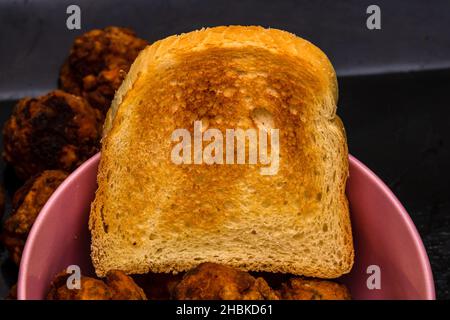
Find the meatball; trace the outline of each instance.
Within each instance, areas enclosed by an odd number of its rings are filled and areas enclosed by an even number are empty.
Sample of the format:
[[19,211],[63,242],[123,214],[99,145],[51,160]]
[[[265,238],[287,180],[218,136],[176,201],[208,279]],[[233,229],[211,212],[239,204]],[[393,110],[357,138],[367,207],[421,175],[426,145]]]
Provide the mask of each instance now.
[[148,299],[155,300],[169,300],[171,297],[171,293],[173,289],[183,277],[183,273],[171,274],[173,273],[154,273],[150,272],[145,274],[139,274],[133,275],[133,279],[144,291]]
[[146,296],[141,288],[137,286],[133,279],[121,271],[113,270],[108,272],[105,281],[89,277],[82,276],[80,280],[80,289],[69,289],[67,286],[67,280],[70,275],[63,271],[57,275],[51,284],[50,290],[47,296],[47,300],[146,300]]
[[76,38],[69,55],[61,70],[59,80],[60,88],[68,92],[85,97],[92,106],[100,110],[104,116],[110,106],[112,100],[116,91],[122,82],[131,65],[141,50],[148,44],[145,40],[138,38],[132,30],[124,28],[114,27],[108,27],[102,30],[96,29],[88,32]]
[[13,166],[18,177],[24,180],[46,169],[61,169],[69,172],[96,153],[99,149],[102,127],[102,121],[99,111],[91,107],[85,99],[58,90],[38,98],[26,98],[19,101],[3,128],[4,140],[4,159]]
[[2,241],[9,252],[12,260],[19,266],[25,242],[29,232],[37,216],[51,195],[67,176],[65,172],[58,170],[47,170],[30,179],[19,189],[15,193],[12,200],[12,213],[5,221],[3,227],[3,232],[1,237]]
[[256,279],[246,272],[241,271],[230,267],[213,263],[203,263],[185,274],[182,280],[173,289],[173,298],[183,300],[278,300],[279,298],[276,292],[270,288],[264,279],[260,278]]
[[50,290],[47,296],[47,300],[109,300],[112,298],[112,294],[109,288],[103,281],[96,279],[88,277],[82,276],[80,280],[80,289],[69,289],[67,286],[67,280],[70,275],[63,271],[64,272],[59,273],[51,283]]
[[122,271],[112,270],[107,273],[105,282],[111,290],[113,300],[146,300],[146,296],[141,288],[136,284],[132,278],[128,276]]
[[343,285],[335,282],[323,280],[311,279],[294,278],[283,284],[280,293],[281,298],[287,300],[350,300],[351,298],[350,294],[347,288]]

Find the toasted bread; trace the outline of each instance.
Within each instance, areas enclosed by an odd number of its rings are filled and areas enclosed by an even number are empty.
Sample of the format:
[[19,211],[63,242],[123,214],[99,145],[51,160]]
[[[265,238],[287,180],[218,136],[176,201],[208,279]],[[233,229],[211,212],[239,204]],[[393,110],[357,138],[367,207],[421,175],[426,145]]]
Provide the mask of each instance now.
[[[92,236],[91,256],[97,275],[104,276],[108,270],[117,269],[130,273],[163,272],[179,272],[188,270],[203,262],[214,262],[236,267],[242,270],[279,272],[332,279],[350,271],[354,256],[349,212],[345,189],[348,172],[348,153],[344,128],[336,113],[338,90],[334,69],[324,53],[309,42],[284,31],[259,27],[230,26],[205,29],[163,39],[144,49],[137,58],[116,94],[105,123],[96,197],[92,205],[89,224]],[[206,126],[223,131],[235,128],[257,128],[252,112],[257,108],[264,111],[272,126],[279,129],[279,169],[275,175],[261,175],[260,164],[176,164],[171,161],[172,132],[180,127],[193,131],[193,121],[201,121]]]

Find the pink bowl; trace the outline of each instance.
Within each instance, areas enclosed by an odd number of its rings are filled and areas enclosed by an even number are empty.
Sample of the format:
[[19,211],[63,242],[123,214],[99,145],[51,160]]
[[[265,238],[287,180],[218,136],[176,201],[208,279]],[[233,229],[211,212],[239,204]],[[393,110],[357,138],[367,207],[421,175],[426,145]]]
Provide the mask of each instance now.
[[[347,193],[350,203],[355,249],[355,264],[350,274],[344,276],[341,280],[348,285],[354,299],[435,299],[433,278],[428,258],[420,237],[411,219],[401,204],[385,184],[371,171],[355,158],[350,156],[350,176],[347,186]],[[89,253],[90,234],[87,227],[90,205],[97,187],[96,176],[99,159],[99,153],[81,166],[62,183],[43,208],[32,229],[25,247],[19,272],[18,299],[44,299],[52,279],[56,274],[70,265],[80,265],[83,274],[89,275],[93,274]],[[368,276],[367,267],[374,264],[380,268],[381,288],[369,290],[367,284]]]

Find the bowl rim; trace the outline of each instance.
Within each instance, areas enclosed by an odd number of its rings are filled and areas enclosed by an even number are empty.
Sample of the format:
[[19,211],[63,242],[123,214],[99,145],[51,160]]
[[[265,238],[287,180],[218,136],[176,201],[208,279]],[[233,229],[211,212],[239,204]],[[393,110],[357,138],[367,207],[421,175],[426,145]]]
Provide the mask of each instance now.
[[[432,271],[429,259],[425,247],[418,231],[411,218],[403,206],[394,194],[384,182],[370,169],[360,161],[353,156],[349,154],[349,162],[360,169],[364,176],[373,181],[380,189],[392,202],[408,230],[414,240],[414,244],[418,252],[421,268],[424,272],[426,288],[425,297],[430,300],[436,299],[435,293],[435,289]],[[18,300],[26,300],[27,292],[27,270],[30,263],[31,253],[35,244],[35,239],[44,222],[47,213],[61,194],[65,192],[68,185],[78,178],[79,174],[87,168],[100,160],[100,152],[99,152],[86,161],[66,178],[51,196],[42,209],[32,227],[24,247],[23,253],[19,269],[17,289],[17,294]]]
[[429,258],[421,237],[412,219],[402,204],[389,187],[370,169],[366,165],[356,158],[349,154],[350,163],[354,165],[360,169],[364,176],[372,180],[380,189],[392,202],[408,230],[414,241],[414,245],[418,253],[421,267],[424,273],[425,286],[425,300],[436,300],[434,279]]
[[61,194],[63,194],[71,183],[77,179],[80,173],[100,160],[100,151],[82,164],[67,177],[58,187],[50,197],[39,213],[30,231],[25,244],[19,268],[17,287],[17,300],[27,300],[27,271],[29,264],[30,266],[31,253],[36,242],[35,240],[41,227],[44,223],[47,213],[57,200]]

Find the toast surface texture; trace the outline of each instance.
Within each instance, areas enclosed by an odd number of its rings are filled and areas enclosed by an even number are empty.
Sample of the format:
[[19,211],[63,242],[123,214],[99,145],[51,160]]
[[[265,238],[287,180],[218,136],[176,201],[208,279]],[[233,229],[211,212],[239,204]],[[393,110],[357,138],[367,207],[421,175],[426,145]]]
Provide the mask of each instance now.
[[[205,29],[166,38],[144,49],[135,61],[122,85],[117,92],[105,122],[96,196],[91,208],[89,227],[92,235],[91,256],[97,275],[104,276],[111,268],[133,273],[187,271],[202,262],[213,262],[253,271],[279,272],[325,278],[334,278],[350,271],[353,263],[353,244],[345,187],[348,174],[348,153],[344,128],[336,113],[338,90],[334,69],[324,53],[309,42],[284,31],[259,27],[230,26]],[[262,124],[279,129],[279,169],[276,175],[260,175],[260,165],[174,164],[170,157],[174,143],[170,138],[174,129],[185,128],[192,132],[194,120],[202,121],[203,127],[216,128],[225,134],[226,129],[258,128],[261,123],[256,119],[261,113],[265,117]]]

